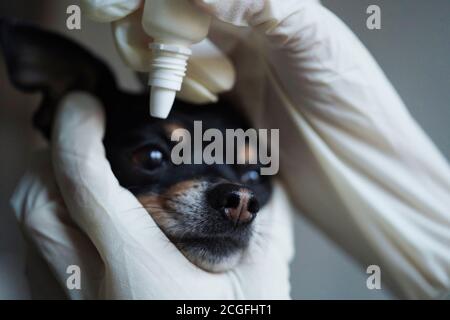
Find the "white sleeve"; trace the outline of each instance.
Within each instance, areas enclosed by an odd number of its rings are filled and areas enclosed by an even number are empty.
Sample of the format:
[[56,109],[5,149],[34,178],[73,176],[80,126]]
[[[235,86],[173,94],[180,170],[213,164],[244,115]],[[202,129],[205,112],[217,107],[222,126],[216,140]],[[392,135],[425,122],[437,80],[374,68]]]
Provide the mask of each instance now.
[[[450,289],[450,170],[447,162],[410,115],[399,97],[373,58],[348,28],[330,12],[319,6],[312,6],[291,18],[293,24],[302,24],[302,30],[290,39],[291,44],[297,41],[298,46],[275,50],[270,57],[268,71],[276,92],[270,99],[275,113],[283,107],[291,127],[283,125],[284,131],[281,135],[281,171],[296,202],[305,213],[366,266],[373,264],[380,266],[383,280],[402,296],[410,298],[434,298],[446,296]],[[277,32],[287,32],[282,28],[272,31],[272,37],[280,36]],[[281,123],[271,120],[273,125],[281,127]],[[282,50],[289,50],[288,60]],[[284,122],[285,118],[278,116],[278,120]]]
[[[258,128],[280,128],[280,171],[295,205],[330,237],[361,262],[363,266],[379,265],[382,281],[400,296],[410,298],[431,298],[444,297],[450,290],[450,170],[447,162],[410,115],[403,103],[373,58],[356,37],[337,17],[325,8],[312,1],[287,1],[244,0],[232,2],[197,0],[208,10],[220,19],[235,25],[250,25],[256,31],[255,42],[260,48],[252,52],[249,44],[253,38],[243,38],[230,53],[238,73],[234,94]],[[225,38],[218,32],[214,40],[219,46]]]

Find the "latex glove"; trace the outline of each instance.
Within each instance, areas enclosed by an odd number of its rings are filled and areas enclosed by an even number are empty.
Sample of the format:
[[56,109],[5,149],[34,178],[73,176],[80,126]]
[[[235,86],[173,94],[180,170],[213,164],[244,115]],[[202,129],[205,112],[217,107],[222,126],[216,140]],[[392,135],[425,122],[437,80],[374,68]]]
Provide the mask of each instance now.
[[[100,281],[103,275],[103,263],[96,249],[88,238],[71,219],[60,193],[53,172],[49,148],[33,152],[31,163],[26,173],[20,181],[14,193],[11,203],[15,212],[25,238],[35,247],[27,246],[27,269],[34,272],[27,275],[32,294],[45,299],[62,299],[66,297],[59,295],[63,291],[72,299],[93,299],[99,297]],[[67,273],[69,266],[79,266],[81,273],[81,289],[69,290],[66,282],[71,273]],[[40,255],[55,276],[48,275],[49,270],[36,260]],[[35,277],[46,278],[46,283],[39,282],[35,284]],[[29,252],[34,249],[38,252],[30,256]],[[48,291],[52,292],[51,296],[46,295]],[[56,277],[57,283],[52,282]]]
[[444,297],[450,290],[450,170],[447,162],[410,115],[401,100],[372,57],[351,31],[332,13],[315,1],[237,0],[233,1],[197,0],[197,4],[221,20],[237,26],[251,26],[254,33],[236,38],[236,32],[224,32],[224,28],[211,30],[210,37],[232,57],[238,74],[234,94],[256,125],[263,128],[280,128],[280,169],[293,201],[306,215],[366,267],[375,264],[381,266],[382,280],[402,297],[417,298]]
[[[147,73],[151,65],[152,54],[149,45],[153,40],[144,31],[142,26],[143,0],[82,0],[81,3],[83,12],[94,21],[111,23],[116,48],[124,61],[134,71]],[[217,95],[231,89],[235,81],[235,70],[228,57],[221,52],[213,43],[206,39],[191,47],[192,54],[188,61],[188,66],[181,89],[177,94],[177,98],[193,103],[200,104],[217,102]]]
[[[96,99],[84,93],[72,93],[64,99],[56,116],[51,147],[53,170],[51,170],[50,159],[44,155],[36,158],[36,162],[19,186],[13,200],[13,205],[26,233],[35,243],[53,270],[68,295],[73,298],[167,299],[250,299],[289,298],[289,272],[288,263],[293,254],[291,225],[288,202],[277,186],[271,201],[258,215],[255,226],[264,237],[254,237],[246,256],[238,267],[226,273],[208,273],[191,264],[165,236],[135,197],[128,191],[119,186],[106,158],[102,140],[105,127],[103,110]],[[68,290],[66,284],[68,265],[79,265],[82,272],[82,287],[80,291]]]

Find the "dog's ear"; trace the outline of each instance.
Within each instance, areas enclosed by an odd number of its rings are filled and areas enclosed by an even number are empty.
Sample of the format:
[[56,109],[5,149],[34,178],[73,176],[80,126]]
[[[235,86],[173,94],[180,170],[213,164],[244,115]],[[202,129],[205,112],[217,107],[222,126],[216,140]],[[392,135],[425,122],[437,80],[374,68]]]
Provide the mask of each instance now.
[[0,19],[0,45],[4,55],[9,77],[14,86],[24,91],[40,91],[43,95],[41,104],[33,118],[35,126],[48,138],[50,134],[53,117],[59,100],[68,92],[74,90],[79,90],[91,92],[101,99],[108,94],[117,90],[114,77],[110,69],[99,59],[76,43],[62,36],[25,23],[12,20]]

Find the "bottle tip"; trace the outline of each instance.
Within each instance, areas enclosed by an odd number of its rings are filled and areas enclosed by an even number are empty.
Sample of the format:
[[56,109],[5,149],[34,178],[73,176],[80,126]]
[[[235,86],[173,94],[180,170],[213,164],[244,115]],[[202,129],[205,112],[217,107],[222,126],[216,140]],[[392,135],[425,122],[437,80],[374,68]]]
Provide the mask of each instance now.
[[175,90],[168,89],[155,86],[152,86],[150,96],[150,115],[157,118],[166,119],[168,116],[175,100],[176,92]]

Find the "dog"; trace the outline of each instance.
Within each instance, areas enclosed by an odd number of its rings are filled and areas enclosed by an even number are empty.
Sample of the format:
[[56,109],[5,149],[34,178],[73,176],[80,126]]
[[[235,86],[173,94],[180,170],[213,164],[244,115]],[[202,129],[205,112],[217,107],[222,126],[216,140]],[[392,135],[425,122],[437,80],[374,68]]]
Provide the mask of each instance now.
[[0,42],[6,63],[9,79],[16,88],[26,92],[42,92],[42,100],[33,118],[34,125],[46,138],[50,139],[53,119],[59,102],[64,96],[72,91],[85,91],[97,97],[103,105],[106,116],[106,130],[103,142],[113,172],[122,186],[132,192],[166,235],[189,260],[202,269],[213,272],[229,270],[237,265],[248,248],[251,238],[255,236],[254,224],[259,210],[268,203],[272,191],[271,178],[259,174],[260,164],[233,165],[229,164],[173,164],[170,159],[170,151],[174,144],[170,137],[175,129],[182,128],[192,133],[194,121],[202,121],[204,129],[215,128],[224,133],[226,129],[249,128],[248,124],[224,98],[218,103],[202,106],[196,106],[177,100],[168,118],[163,120],[150,117],[148,109],[148,93],[129,93],[119,88],[109,67],[86,49],[65,37],[19,21],[0,20]]

